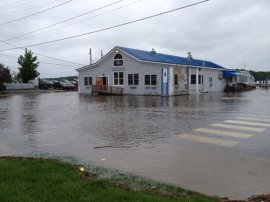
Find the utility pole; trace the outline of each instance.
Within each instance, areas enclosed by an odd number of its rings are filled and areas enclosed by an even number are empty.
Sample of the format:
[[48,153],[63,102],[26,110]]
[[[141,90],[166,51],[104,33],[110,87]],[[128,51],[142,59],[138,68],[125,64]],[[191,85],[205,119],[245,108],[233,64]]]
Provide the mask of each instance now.
[[101,48],[101,59],[103,56],[103,52]]
[[89,51],[90,59],[90,65],[92,65],[92,52],[90,47]]
[[187,92],[190,93],[190,72],[191,60],[193,59],[191,53],[192,52],[188,52],[187,61],[188,61],[187,68]]

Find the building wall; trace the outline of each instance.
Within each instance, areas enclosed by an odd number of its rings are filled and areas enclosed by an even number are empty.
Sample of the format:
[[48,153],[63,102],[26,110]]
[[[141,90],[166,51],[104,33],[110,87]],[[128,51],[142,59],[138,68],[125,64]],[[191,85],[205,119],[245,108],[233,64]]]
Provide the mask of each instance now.
[[[84,85],[84,77],[92,77],[92,84],[96,85],[97,82],[96,77],[108,77],[108,85],[116,87],[114,84],[114,72],[124,72],[124,85],[120,86],[123,90],[123,94],[150,95],[163,95],[161,96],[178,95],[187,94],[189,88],[189,93],[215,92],[219,92],[223,91],[226,84],[225,79],[219,77],[222,71],[215,69],[211,69],[203,68],[197,72],[198,68],[192,67],[187,68],[186,66],[173,66],[164,64],[141,62],[130,56],[120,52],[123,58],[123,66],[114,66],[114,61],[113,59],[115,54],[112,54],[101,60],[99,64],[95,65],[84,70],[79,70],[79,93],[86,94],[91,94],[91,86]],[[128,74],[139,74],[139,85],[128,85]],[[157,80],[156,85],[145,85],[145,75],[156,75]],[[195,75],[199,74],[203,75],[203,84],[191,84],[191,75]],[[178,75],[178,85],[175,84],[175,75]],[[164,80],[164,71],[167,75],[167,79]],[[212,77],[212,82],[208,79]],[[198,83],[198,78],[196,78],[196,83]],[[188,70],[189,72],[189,79],[188,76]],[[188,82],[190,83],[188,87]]]
[[241,72],[241,76],[237,76],[236,79],[236,83],[243,83],[249,85],[254,85],[255,83],[255,78],[247,71],[239,71]]
[[5,86],[6,86],[6,90],[29,90],[34,89],[34,85],[31,83],[6,83]]
[[[124,89],[124,94],[152,95],[161,95],[161,72],[162,68],[169,68],[168,66],[159,64],[147,63],[140,62],[133,58],[125,54],[122,54],[123,58],[123,66],[114,66],[113,60],[114,56],[113,54],[100,63],[95,67],[91,69],[81,70],[79,73],[79,93],[86,94],[91,94],[91,86],[84,86],[84,77],[92,77],[92,84],[96,86],[96,78],[102,76],[108,77],[108,85],[118,87],[114,85],[114,72],[124,72],[124,86],[118,86]],[[128,85],[128,74],[139,74],[139,85]],[[151,85],[145,86],[145,75],[157,75],[157,80],[156,85]]]
[[[175,66],[173,67],[172,84],[172,95],[180,95],[187,94],[188,92],[188,86],[187,71],[187,67],[185,66]],[[175,80],[175,75],[177,75],[177,83]]]
[[[214,92],[222,92],[224,89],[226,84],[226,80],[225,78],[221,78],[220,75],[224,75],[223,74],[221,70],[205,68],[201,68],[201,70],[197,72],[197,70],[198,68],[191,67],[190,70],[189,88],[189,92],[192,93]],[[196,84],[191,84],[191,75],[196,75]],[[203,75],[203,82],[202,84],[198,84],[199,79],[198,79],[197,75]],[[212,83],[211,81],[212,79]]]

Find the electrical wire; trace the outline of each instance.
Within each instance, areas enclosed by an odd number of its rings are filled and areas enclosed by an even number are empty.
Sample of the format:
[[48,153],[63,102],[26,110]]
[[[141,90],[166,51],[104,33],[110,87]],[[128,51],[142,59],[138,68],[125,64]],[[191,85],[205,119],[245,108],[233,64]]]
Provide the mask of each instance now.
[[53,0],[53,1],[46,3],[48,2],[41,4],[31,7],[25,8],[22,10],[17,11],[19,10],[13,10],[9,11],[9,9],[8,9],[4,11],[0,12],[0,15],[4,15],[5,13],[5,16],[8,12],[8,14],[13,13],[24,12],[28,10],[30,10],[41,7],[45,5],[48,6],[46,5],[52,4],[60,0]]
[[[65,60],[49,56],[39,53],[35,52],[33,52],[34,54],[47,58],[52,59],[54,60],[63,62],[76,65],[85,66],[85,64],[82,64],[78,63]],[[14,47],[17,49],[20,49],[25,50],[25,48],[22,48],[10,43],[6,42],[2,40],[0,40],[0,42],[1,42]]]
[[[65,64],[61,64],[48,62],[39,61],[40,64],[46,64],[60,66],[75,66],[75,64],[72,65],[68,64],[70,65]],[[2,56],[9,57],[10,58],[14,58],[18,59],[18,57],[14,56],[4,55],[6,54],[0,54]]]
[[[1,6],[1,9],[8,9],[23,5],[23,4],[27,4],[36,0],[29,0],[31,1],[27,0],[22,0],[20,1],[14,2],[10,4]],[[25,2],[26,1],[28,2]]]
[[64,5],[73,1],[74,0],[71,0],[67,1],[63,3],[56,5],[40,11],[29,15],[27,15],[23,17],[19,18],[6,22],[0,24],[0,26],[6,25],[14,22],[20,21],[25,19],[39,14],[45,12],[56,8]]
[[50,25],[34,30],[30,32],[25,33],[14,37],[10,38],[4,41],[9,41],[20,38],[27,35],[32,34],[36,32],[38,32],[42,30],[46,29],[50,27],[52,27],[56,25],[63,24],[61,23],[67,22],[71,20],[73,20],[77,18],[81,17],[90,13],[92,13],[105,8],[116,4],[121,2],[125,0],[118,0],[118,1],[111,3],[95,9],[73,17],[67,19]]
[[[125,5],[115,8],[99,14],[89,17],[83,19],[66,25],[64,25],[60,27],[55,28],[44,32],[42,32],[38,34],[34,34],[34,37],[37,36],[52,32],[56,30],[57,30],[77,24],[81,22],[86,21],[91,19],[92,20],[97,17],[116,11],[129,6],[135,4],[139,2],[143,1],[145,0],[138,0],[134,1]],[[10,41],[14,39],[18,39],[14,41],[19,41],[24,40],[28,38],[33,37],[32,35],[33,33],[29,36],[18,35],[20,36],[18,37],[14,37],[6,40],[6,41]]]
[[210,1],[211,0],[203,0],[205,1],[201,1],[184,6],[180,7],[170,10],[156,14],[149,16],[141,18],[131,21],[116,25],[100,29],[94,31],[88,32],[81,34],[71,36],[63,38],[56,39],[54,40],[48,41],[32,44],[27,45],[23,46],[17,48],[5,49],[0,50],[1,51],[13,50],[15,49],[27,47],[33,47],[48,44],[57,42],[71,39],[80,37],[97,33],[104,31],[113,29],[135,23],[153,18],[159,16],[174,12],[180,10],[184,9]]

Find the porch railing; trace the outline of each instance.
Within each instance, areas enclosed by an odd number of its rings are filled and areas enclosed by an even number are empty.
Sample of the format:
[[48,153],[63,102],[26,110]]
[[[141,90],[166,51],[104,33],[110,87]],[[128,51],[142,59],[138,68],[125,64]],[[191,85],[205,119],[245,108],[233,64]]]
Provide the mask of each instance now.
[[119,87],[108,86],[98,85],[92,85],[92,94],[96,93],[100,94],[115,95],[122,95],[123,93],[123,88]]

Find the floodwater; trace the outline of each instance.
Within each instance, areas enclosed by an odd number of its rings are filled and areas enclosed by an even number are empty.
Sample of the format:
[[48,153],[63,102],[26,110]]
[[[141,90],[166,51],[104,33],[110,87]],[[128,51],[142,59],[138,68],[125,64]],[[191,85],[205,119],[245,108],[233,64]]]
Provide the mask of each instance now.
[[22,155],[34,153],[51,153],[57,155],[70,156],[107,167],[116,168],[122,171],[181,186],[196,191],[212,195],[225,196],[235,199],[242,199],[255,194],[270,193],[270,90],[258,90],[233,94],[213,93],[175,97],[143,96],[107,96],[87,96],[79,95],[75,92],[30,94],[0,94],[0,156],[7,155]]

